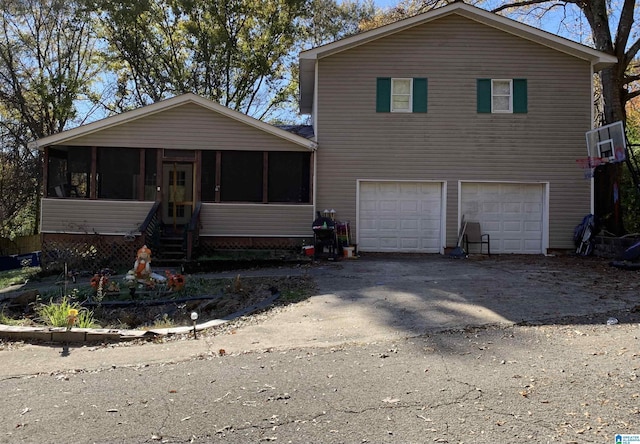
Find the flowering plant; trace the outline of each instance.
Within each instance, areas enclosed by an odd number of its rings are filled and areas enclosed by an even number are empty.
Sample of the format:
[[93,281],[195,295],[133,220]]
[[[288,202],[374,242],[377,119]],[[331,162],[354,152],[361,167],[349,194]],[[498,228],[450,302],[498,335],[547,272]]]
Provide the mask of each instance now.
[[173,291],[179,291],[183,289],[185,284],[185,277],[181,274],[174,274],[167,270],[165,273],[167,277],[167,286]]

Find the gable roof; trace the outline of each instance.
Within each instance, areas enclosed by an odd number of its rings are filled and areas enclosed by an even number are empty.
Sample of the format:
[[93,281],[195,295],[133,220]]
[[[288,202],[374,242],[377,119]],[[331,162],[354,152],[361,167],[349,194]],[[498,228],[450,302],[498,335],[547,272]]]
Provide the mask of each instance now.
[[436,9],[331,43],[301,52],[299,56],[300,65],[299,69],[300,87],[300,112],[304,114],[312,113],[315,82],[315,67],[318,60],[335,54],[438,19],[452,14],[456,14],[514,35],[537,43],[584,60],[590,61],[595,72],[618,62],[616,57],[550,33],[459,1]]
[[311,150],[315,150],[317,146],[316,142],[284,130],[223,106],[215,102],[192,93],[187,93],[130,111],[109,117],[46,137],[30,142],[28,147],[42,149],[46,146],[59,144],[100,131],[150,116],[186,104],[195,104],[255,128]]

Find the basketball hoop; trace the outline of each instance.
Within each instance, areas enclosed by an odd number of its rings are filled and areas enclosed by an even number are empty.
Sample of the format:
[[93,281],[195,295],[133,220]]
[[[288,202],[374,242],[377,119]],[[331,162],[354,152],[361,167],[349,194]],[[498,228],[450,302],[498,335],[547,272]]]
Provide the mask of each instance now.
[[593,178],[596,167],[610,162],[608,158],[598,157],[588,157],[586,158],[576,159],[576,162],[579,168],[582,168],[584,171],[584,178],[587,179]]
[[584,175],[585,179],[593,178],[596,167],[610,163],[618,163],[623,162],[626,158],[626,140],[623,123],[619,121],[586,132],[587,152],[587,158],[579,159],[576,160],[578,166],[584,170]]

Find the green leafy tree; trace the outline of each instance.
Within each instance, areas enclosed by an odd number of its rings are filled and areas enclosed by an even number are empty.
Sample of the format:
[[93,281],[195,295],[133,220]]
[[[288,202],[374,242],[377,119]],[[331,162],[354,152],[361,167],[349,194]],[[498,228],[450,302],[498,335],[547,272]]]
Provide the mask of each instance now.
[[297,92],[296,56],[298,51],[357,32],[357,24],[365,15],[373,13],[373,3],[339,2],[335,0],[213,0],[146,0],[135,2],[120,0],[89,0],[88,6],[94,11],[100,23],[101,35],[105,41],[105,56],[114,75],[115,93],[108,108],[115,112],[141,106],[183,93],[190,92],[209,98],[225,106],[261,119],[274,119],[278,111],[284,109],[290,114]]
[[102,35],[108,44],[106,54],[112,68],[116,74],[117,89],[111,110],[116,111],[144,105],[187,92],[192,92],[211,99],[229,108],[260,117],[266,116],[281,98],[279,92],[284,89],[285,61],[299,33],[297,20],[306,6],[306,0],[237,1],[233,0],[147,0],[136,2],[120,0],[98,0],[90,5],[96,12],[101,24]]
[[28,148],[28,142],[60,131],[71,125],[76,126],[79,122],[78,101],[91,95],[90,87],[96,73],[91,26],[83,12],[74,1],[56,0],[0,0],[0,153],[2,160],[0,171],[0,214],[1,218],[0,235],[7,236],[26,234],[36,229],[38,198],[41,182],[41,168],[39,152]]

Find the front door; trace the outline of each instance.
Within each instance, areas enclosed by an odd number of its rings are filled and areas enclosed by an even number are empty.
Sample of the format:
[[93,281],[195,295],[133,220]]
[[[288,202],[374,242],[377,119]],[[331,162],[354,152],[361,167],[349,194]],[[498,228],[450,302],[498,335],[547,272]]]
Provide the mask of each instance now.
[[165,162],[163,166],[162,220],[165,225],[172,226],[177,231],[190,221],[193,207],[193,164],[188,163],[170,162]]

